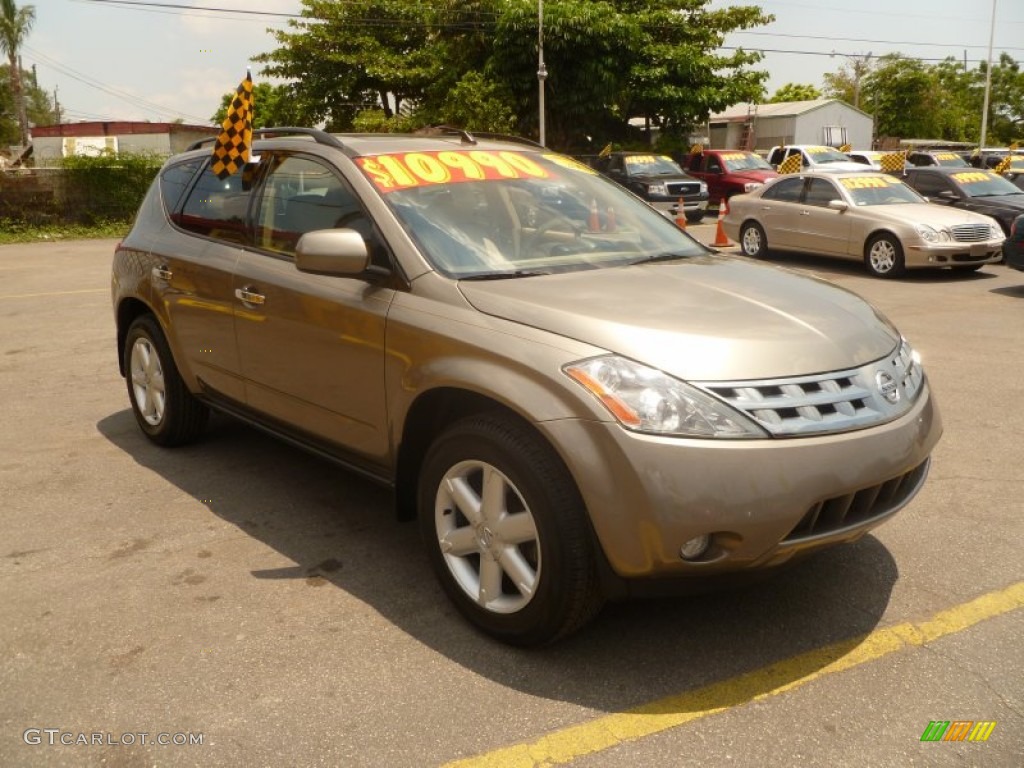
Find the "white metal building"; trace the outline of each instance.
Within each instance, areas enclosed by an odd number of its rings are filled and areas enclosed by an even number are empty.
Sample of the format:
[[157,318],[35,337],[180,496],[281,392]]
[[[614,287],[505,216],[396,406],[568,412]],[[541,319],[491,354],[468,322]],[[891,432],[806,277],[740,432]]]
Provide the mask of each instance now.
[[855,149],[871,149],[875,125],[872,116],[838,99],[818,99],[806,101],[757,104],[737,104],[709,118],[710,148],[729,149],[769,150],[773,146],[791,144],[808,144],[838,147],[848,143]]

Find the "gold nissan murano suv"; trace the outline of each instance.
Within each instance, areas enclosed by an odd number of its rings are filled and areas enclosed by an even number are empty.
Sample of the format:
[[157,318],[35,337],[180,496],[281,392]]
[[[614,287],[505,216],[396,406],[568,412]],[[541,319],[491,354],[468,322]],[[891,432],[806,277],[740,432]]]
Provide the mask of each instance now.
[[393,488],[398,516],[418,519],[437,577],[466,619],[502,641],[522,645],[547,644],[581,627],[610,598],[712,583],[720,576],[770,569],[808,551],[856,539],[906,505],[922,487],[942,424],[918,356],[894,326],[865,300],[836,286],[707,249],[647,204],[573,159],[523,141],[484,139],[459,130],[435,130],[429,135],[334,135],[310,128],[262,130],[246,168],[222,180],[211,169],[211,146],[197,146],[165,163],[113,258],[112,289],[119,360],[138,425],[151,441],[163,446],[181,445],[202,434],[210,409],[226,412]]

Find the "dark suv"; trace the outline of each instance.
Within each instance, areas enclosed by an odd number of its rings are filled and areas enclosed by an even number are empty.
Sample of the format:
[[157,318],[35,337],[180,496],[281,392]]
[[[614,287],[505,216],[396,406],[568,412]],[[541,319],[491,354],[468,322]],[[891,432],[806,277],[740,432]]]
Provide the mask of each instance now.
[[907,168],[902,179],[931,202],[986,214],[998,221],[1005,235],[1009,235],[1013,222],[1024,210],[1024,192],[1007,179],[989,169],[961,168],[944,168],[932,166]]
[[598,158],[594,165],[597,170],[636,194],[662,212],[678,217],[680,199],[687,222],[698,223],[702,220],[708,205],[709,196],[707,183],[689,175],[671,157],[643,152],[613,152],[609,156]]

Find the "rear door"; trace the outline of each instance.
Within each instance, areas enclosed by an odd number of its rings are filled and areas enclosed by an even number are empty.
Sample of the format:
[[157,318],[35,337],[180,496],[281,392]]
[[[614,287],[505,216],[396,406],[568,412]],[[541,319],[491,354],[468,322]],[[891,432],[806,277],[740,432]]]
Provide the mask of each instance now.
[[795,175],[777,181],[761,196],[754,214],[764,227],[769,247],[788,249],[798,248],[803,227],[800,214],[801,206],[800,200],[805,181],[802,176]]
[[[159,239],[166,243],[152,272],[156,307],[165,314],[171,342],[179,365],[194,374],[205,389],[239,402],[245,400],[234,328],[232,285],[234,267],[246,239],[246,214],[250,196],[249,179],[240,172],[221,181],[211,172],[208,158],[200,158],[190,162],[204,167],[192,185],[162,182],[162,194],[173,226]],[[171,166],[163,175],[174,169],[179,177],[185,174],[186,166]]]

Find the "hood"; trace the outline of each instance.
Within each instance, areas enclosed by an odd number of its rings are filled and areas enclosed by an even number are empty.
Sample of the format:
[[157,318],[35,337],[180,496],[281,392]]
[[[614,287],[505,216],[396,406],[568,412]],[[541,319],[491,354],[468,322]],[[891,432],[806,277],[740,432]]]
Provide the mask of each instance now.
[[752,182],[763,183],[780,175],[775,171],[767,169],[761,170],[750,169],[741,171],[729,172],[726,175],[730,180],[744,182],[748,181]]
[[870,212],[872,218],[878,220],[889,220],[901,222],[905,224],[916,223],[926,224],[936,229],[947,228],[962,224],[992,224],[992,217],[964,209],[930,203],[908,203],[897,205],[878,205],[855,209],[862,213]]
[[722,381],[793,376],[852,368],[878,359],[891,352],[898,342],[899,333],[866,302],[849,291],[775,267],[752,264],[738,258],[718,255],[688,258],[684,260],[505,280],[460,282],[460,289],[470,303],[481,312],[564,336],[628,357],[683,379],[698,381]]
[[974,197],[968,198],[970,204],[977,208],[983,208],[990,209],[994,211],[1004,211],[1008,210],[1017,212],[1024,211],[1024,193],[1019,194],[1010,194],[991,197]]

